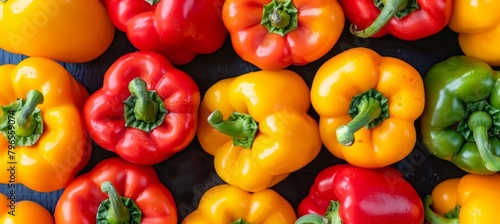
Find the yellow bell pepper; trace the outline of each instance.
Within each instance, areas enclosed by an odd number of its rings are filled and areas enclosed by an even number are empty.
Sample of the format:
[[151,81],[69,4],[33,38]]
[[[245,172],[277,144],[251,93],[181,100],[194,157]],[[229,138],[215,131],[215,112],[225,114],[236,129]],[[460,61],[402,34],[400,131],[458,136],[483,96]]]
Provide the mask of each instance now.
[[293,224],[297,219],[295,212],[293,208],[286,199],[285,199],[275,191],[268,189],[253,193],[246,192],[234,186],[223,184],[211,188],[204,193],[200,200],[198,208],[191,213],[183,220],[181,224],[247,224]]
[[489,175],[467,174],[460,178],[454,178],[448,179],[438,184],[433,190],[430,196],[427,196],[424,201],[426,220],[433,224],[457,224],[498,223],[498,201],[500,201],[500,173]]
[[15,192],[13,192],[12,195],[7,196],[0,193],[0,204],[3,206],[0,206],[0,223],[7,224],[54,224],[54,220],[51,213],[45,208],[39,204],[35,202],[26,200],[20,201],[15,201]]
[[55,60],[67,62],[79,63],[91,61],[101,55],[109,47],[113,40],[115,32],[115,28],[112,23],[103,4],[97,0],[0,0],[0,48],[8,52],[32,56],[44,57]]
[[448,25],[450,29],[460,34],[459,35],[458,40],[461,48],[465,55],[471,56],[482,60],[493,66],[500,66],[500,13],[497,12],[500,8],[500,0],[455,0],[453,3],[452,14]]
[[413,122],[422,114],[425,102],[423,81],[417,70],[407,63],[397,58],[381,56],[371,49],[359,47],[342,52],[325,62],[319,69],[314,77],[311,89],[311,97],[312,105],[320,116],[319,124],[322,141],[326,148],[335,156],[355,166],[366,168],[380,168],[398,162],[411,152],[416,142],[416,129]]
[[317,122],[307,114],[310,105],[309,88],[305,82],[297,73],[287,70],[263,70],[240,75],[241,76],[220,80],[208,89],[200,106],[197,136],[203,149],[214,157],[215,170],[222,180],[230,184],[252,192],[263,190],[278,183],[287,177],[289,173],[296,171],[311,162],[319,153],[321,146]]
[[4,136],[0,136],[0,149],[4,153],[0,153],[0,182],[13,186],[18,183],[36,191],[43,192],[55,191],[63,188],[71,181],[78,171],[86,165],[90,157],[91,143],[84,128],[81,113],[84,101],[88,98],[88,93],[83,86],[72,77],[64,67],[54,61],[44,58],[31,57],[23,60],[18,65],[8,64],[0,66],[0,82],[2,86],[0,90],[0,132]]

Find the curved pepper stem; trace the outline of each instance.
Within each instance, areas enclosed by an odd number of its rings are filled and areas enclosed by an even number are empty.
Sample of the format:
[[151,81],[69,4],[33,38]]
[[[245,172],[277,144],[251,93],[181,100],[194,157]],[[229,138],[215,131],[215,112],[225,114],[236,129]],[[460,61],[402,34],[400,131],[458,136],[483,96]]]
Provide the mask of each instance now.
[[249,149],[252,145],[255,138],[258,127],[256,122],[250,115],[237,112],[233,112],[229,117],[228,120],[223,120],[223,114],[219,110],[215,110],[208,116],[207,120],[210,125],[214,128],[223,133],[229,136],[233,139],[233,146],[240,146]]
[[296,220],[295,224],[342,224],[342,221],[340,217],[339,212],[340,203],[337,201],[330,201],[330,204],[324,216],[321,216],[317,214],[308,214],[301,217]]
[[96,224],[141,224],[141,219],[142,213],[137,206],[132,200],[128,198],[124,198],[119,195],[113,185],[108,181],[101,183],[101,190],[109,195],[109,199],[106,200],[101,203],[98,209],[97,216]]
[[459,224],[459,219],[456,217],[452,218],[448,218],[441,216],[433,211],[431,207],[433,203],[431,196],[426,196],[424,199],[424,209],[425,217],[426,221],[427,221],[432,224]]
[[[382,0],[380,5],[384,5],[379,15],[373,22],[371,25],[363,30],[357,30],[357,26],[353,24],[350,28],[351,33],[359,37],[364,38],[368,38],[374,35],[384,27],[395,15],[399,13],[402,14],[398,16],[398,18],[402,17],[410,13],[414,8],[407,9],[408,6],[415,7],[419,6],[412,6],[415,4],[409,4],[410,0]],[[404,13],[400,13],[404,11],[405,9]]]
[[130,126],[144,131],[149,132],[163,123],[165,117],[168,112],[162,100],[159,96],[155,91],[147,90],[146,86],[146,82],[139,78],[134,78],[129,84],[129,90],[131,95],[128,99],[124,101],[125,109],[124,108],[125,114],[124,114],[126,126]]
[[283,36],[297,28],[298,20],[298,11],[293,4],[291,0],[273,0],[263,7],[263,16],[262,14],[261,24],[265,26],[270,33],[275,33]]
[[38,104],[43,103],[44,99],[42,93],[36,90],[30,90],[26,96],[26,101],[19,112],[16,115],[16,121],[14,125],[15,127],[16,135],[25,137],[30,135],[34,132],[37,125],[38,125],[35,119],[33,114]]
[[485,166],[488,170],[496,172],[500,170],[500,157],[494,155],[491,150],[489,143],[488,131],[493,124],[493,119],[490,114],[484,111],[474,111],[469,117],[467,121],[469,128],[472,132],[480,155],[485,162]]

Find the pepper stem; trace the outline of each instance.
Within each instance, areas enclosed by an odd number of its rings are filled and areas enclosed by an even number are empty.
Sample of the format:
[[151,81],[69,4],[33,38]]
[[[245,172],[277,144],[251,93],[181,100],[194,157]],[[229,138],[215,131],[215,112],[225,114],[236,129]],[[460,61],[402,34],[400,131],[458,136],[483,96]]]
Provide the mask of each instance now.
[[152,6],[160,1],[161,0],[144,0]]
[[342,145],[349,146],[353,144],[355,140],[354,133],[363,127],[367,126],[372,121],[380,116],[382,112],[382,108],[380,104],[380,101],[372,97],[368,97],[360,101],[357,107],[359,112],[348,124],[338,127],[336,131],[337,139]]
[[241,218],[240,218],[236,220],[232,222],[230,223],[232,224],[250,224],[250,223]]
[[393,17],[397,13],[401,10],[405,9],[408,4],[408,0],[385,0],[383,5],[384,5],[378,17],[374,20],[372,24],[363,30],[357,30],[357,26],[353,24],[350,28],[351,33],[358,37],[364,38],[368,38],[374,35],[384,27]]
[[108,181],[101,183],[101,190],[109,195],[110,206],[106,215],[106,220],[108,224],[129,224],[131,219],[130,211],[127,208],[122,201],[121,197],[116,191],[116,190],[112,184]]
[[129,91],[137,97],[136,103],[134,107],[134,112],[136,119],[144,122],[151,123],[155,121],[159,110],[158,105],[152,98],[149,93],[146,87],[146,83],[140,78],[134,78],[129,84]]
[[255,138],[258,127],[256,122],[250,115],[236,112],[233,112],[227,120],[223,120],[223,114],[219,110],[215,110],[208,116],[207,120],[210,125],[214,128],[220,132],[225,134],[229,136],[233,139],[233,145],[243,147],[247,149],[251,147]]
[[480,156],[485,161],[485,166],[488,170],[496,172],[500,170],[500,157],[495,156],[491,151],[489,143],[488,131],[491,127],[493,123],[493,119],[490,114],[484,111],[475,111],[468,117],[467,123],[469,127],[473,134],[475,142],[476,142]]
[[426,196],[424,199],[424,209],[425,217],[426,221],[427,221],[432,224],[459,224],[459,219],[457,218],[448,218],[441,216],[433,211],[431,208],[433,201],[431,196]]
[[37,105],[43,103],[44,99],[42,93],[37,90],[30,90],[26,96],[26,101],[19,112],[16,113],[16,122],[14,123],[15,131],[16,135],[25,137],[31,135],[35,131],[37,124],[35,121],[33,113],[36,109]]
[[284,36],[289,32],[293,31],[297,28],[298,20],[298,10],[293,4],[292,0],[272,0],[269,4],[264,5],[263,12],[261,20],[261,24],[265,26],[269,33],[275,33]]
[[337,201],[330,201],[330,203],[324,216],[321,216],[317,214],[308,214],[303,216],[296,220],[295,224],[342,224],[342,221],[339,214],[340,203]]

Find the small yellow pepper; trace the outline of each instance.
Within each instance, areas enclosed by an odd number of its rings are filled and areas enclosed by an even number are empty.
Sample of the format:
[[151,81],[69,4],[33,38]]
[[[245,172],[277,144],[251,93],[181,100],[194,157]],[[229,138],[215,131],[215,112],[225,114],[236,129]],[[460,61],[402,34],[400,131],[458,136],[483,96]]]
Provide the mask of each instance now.
[[416,140],[416,129],[413,122],[422,114],[425,102],[423,81],[417,70],[407,63],[397,58],[381,56],[371,49],[359,47],[342,52],[325,62],[319,69],[314,77],[311,89],[311,97],[312,105],[320,116],[319,126],[322,140],[327,149],[335,156],[355,166],[366,168],[380,168],[398,162],[410,153],[414,147]]
[[39,204],[35,202],[26,200],[20,201],[16,201],[15,197],[15,191],[8,197],[6,195],[0,194],[0,204],[3,206],[0,206],[0,223],[5,224],[54,224],[54,220],[51,213],[45,208]]
[[455,0],[453,3],[453,7],[451,17],[448,25],[451,29],[459,34],[459,38],[458,38],[460,46],[465,55],[471,56],[482,60],[493,66],[500,66],[500,13],[498,12],[500,8],[500,0]]
[[293,208],[286,199],[285,199],[275,191],[268,189],[253,193],[246,192],[234,186],[224,184],[213,187],[206,191],[200,200],[198,208],[188,215],[182,222],[182,224],[250,224],[293,224],[297,219],[295,212]]
[[500,173],[497,174],[487,175],[467,174],[460,178],[456,178],[448,179],[438,184],[433,190],[430,196],[427,196],[424,201],[426,220],[433,224],[455,224],[498,223],[498,201],[500,201]]
[[197,136],[203,149],[208,153],[214,156],[215,171],[225,182],[248,191],[256,192],[271,187],[286,178],[288,174],[302,168],[313,160],[318,154],[321,148],[321,143],[317,122],[307,114],[310,105],[309,88],[303,79],[297,73],[286,70],[261,70],[222,80],[216,83],[207,90],[200,106]]
[[8,64],[0,66],[0,82],[2,86],[0,90],[0,148],[0,183],[11,184],[23,184],[30,189],[41,192],[55,191],[64,188],[87,163],[90,157],[91,145],[83,124],[81,113],[84,101],[88,98],[88,93],[82,85],[62,66],[58,63],[47,58],[29,57],[16,65]]

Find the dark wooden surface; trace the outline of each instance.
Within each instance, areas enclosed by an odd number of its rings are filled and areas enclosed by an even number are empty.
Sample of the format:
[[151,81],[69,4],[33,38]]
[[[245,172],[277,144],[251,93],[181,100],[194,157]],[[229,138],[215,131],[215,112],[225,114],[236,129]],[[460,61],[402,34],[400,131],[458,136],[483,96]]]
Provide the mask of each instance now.
[[[384,56],[391,56],[399,58],[414,66],[423,76],[432,65],[451,56],[462,54],[457,41],[457,35],[447,28],[435,35],[418,41],[408,42],[399,40],[390,36],[374,39],[360,39],[351,35],[346,26],[342,35],[333,49],[326,55],[320,59],[305,66],[298,67],[292,66],[288,68],[299,73],[310,86],[316,71],[323,62],[335,55],[347,49],[354,47],[369,47]],[[187,148],[166,161],[154,166],[161,180],[171,191],[176,201],[178,208],[179,221],[196,208],[201,195],[210,187],[223,183],[218,177],[213,168],[213,158],[201,149],[196,137]],[[415,148],[407,158],[393,165],[401,171],[422,197],[430,193],[433,187],[442,180],[463,175],[464,173],[452,164],[429,155],[423,145],[418,140]],[[208,55],[200,55],[193,62],[179,68],[190,74],[198,84],[202,95],[212,84],[221,79],[238,75],[248,72],[258,70],[255,66],[241,60],[232,48],[228,37],[225,44],[218,52]],[[101,87],[104,72],[119,56],[136,50],[128,41],[124,33],[118,32],[112,45],[101,57],[88,63],[80,64],[61,63],[92,93]],[[304,168],[291,174],[288,178],[273,188],[283,196],[296,208],[302,198],[307,194],[316,174],[326,167],[343,162],[330,154],[324,147],[317,158]],[[63,190],[47,193],[40,193],[29,190],[21,185],[17,185],[16,196],[18,200],[30,200],[40,203],[52,213]],[[91,159],[88,164],[79,174],[87,172],[104,158],[116,155],[94,145]],[[0,64],[11,63],[18,63],[24,56],[10,54],[0,50]],[[0,192],[7,194],[9,189],[4,185],[0,185]],[[317,119],[318,116],[311,107],[310,114]]]

